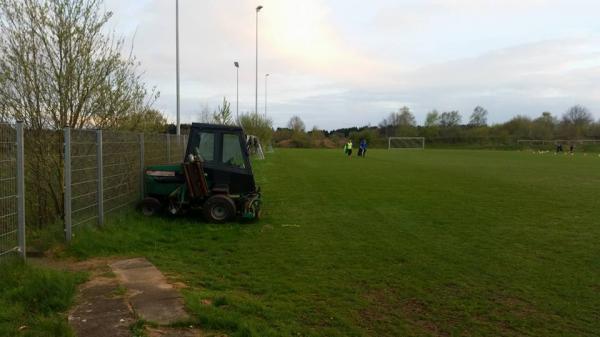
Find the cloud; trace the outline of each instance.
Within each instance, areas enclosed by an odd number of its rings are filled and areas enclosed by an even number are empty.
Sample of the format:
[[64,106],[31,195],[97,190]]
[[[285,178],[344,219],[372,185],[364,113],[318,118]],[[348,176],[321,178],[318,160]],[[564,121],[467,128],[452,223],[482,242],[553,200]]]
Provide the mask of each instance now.
[[[374,0],[367,6],[357,0],[263,0],[264,10],[260,13],[259,112],[264,110],[264,74],[269,72],[269,110],[277,125],[284,125],[291,115],[300,115],[308,124],[327,128],[378,123],[383,116],[403,105],[410,105],[421,120],[428,109],[459,109],[467,114],[475,105],[484,104],[490,111],[492,121],[502,121],[518,113],[535,115],[544,110],[560,113],[575,103],[587,105],[593,112],[600,112],[600,88],[595,84],[600,73],[600,23],[595,19],[600,3],[578,0],[568,2],[555,0],[507,1],[476,0]],[[233,61],[240,61],[240,111],[254,111],[255,1],[246,0],[210,1],[181,0],[181,60],[183,121],[194,121],[205,104],[215,109],[224,97],[235,98],[235,71]],[[141,61],[147,83],[158,86],[162,94],[157,106],[174,119],[175,101],[175,53],[174,2],[161,0],[107,1],[107,7],[115,10],[114,26],[117,31],[131,37],[135,33],[135,53]]]

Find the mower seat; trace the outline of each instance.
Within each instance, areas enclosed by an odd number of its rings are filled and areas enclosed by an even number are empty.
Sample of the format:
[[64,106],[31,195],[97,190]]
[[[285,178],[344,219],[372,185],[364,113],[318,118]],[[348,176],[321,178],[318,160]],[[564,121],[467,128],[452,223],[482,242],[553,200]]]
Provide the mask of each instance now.
[[202,163],[199,161],[194,161],[192,162],[186,162],[182,164],[185,174],[186,184],[188,188],[188,192],[191,198],[202,198],[208,196],[209,192]]

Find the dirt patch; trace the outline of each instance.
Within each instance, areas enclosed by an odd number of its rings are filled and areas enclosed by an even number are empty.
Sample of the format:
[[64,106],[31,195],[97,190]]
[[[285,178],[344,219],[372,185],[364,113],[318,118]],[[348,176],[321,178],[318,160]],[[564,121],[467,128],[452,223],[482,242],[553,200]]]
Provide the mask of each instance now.
[[44,257],[40,258],[34,258],[28,259],[28,262],[36,265],[59,270],[63,270],[73,272],[85,272],[89,273],[91,279],[97,276],[106,276],[111,275],[111,271],[110,264],[119,260],[119,258],[96,258],[83,261],[79,261],[72,259],[56,259],[49,257]]
[[394,327],[400,321],[405,322],[408,330],[412,330],[420,334],[436,336],[450,336],[450,333],[442,328],[431,318],[433,313],[425,302],[415,298],[402,298],[394,289],[378,289],[367,293],[363,296],[369,304],[363,309],[359,311],[362,326],[380,336],[395,336],[398,332]]
[[146,331],[148,337],[228,337],[224,334],[214,333],[207,333],[197,329],[191,328],[182,329],[180,328],[147,328]]
[[521,299],[515,297],[505,296],[500,297],[495,297],[494,301],[499,307],[500,310],[509,312],[520,318],[530,317],[538,314],[538,312],[535,307],[531,304]]

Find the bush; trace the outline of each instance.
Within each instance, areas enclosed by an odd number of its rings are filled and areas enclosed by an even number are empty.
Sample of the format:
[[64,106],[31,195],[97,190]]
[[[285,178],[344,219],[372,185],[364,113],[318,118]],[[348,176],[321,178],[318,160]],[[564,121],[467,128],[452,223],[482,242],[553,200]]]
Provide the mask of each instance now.
[[258,114],[252,113],[242,114],[239,118],[239,125],[243,128],[245,133],[249,135],[253,135],[259,138],[263,146],[266,146],[272,142],[273,136],[273,124],[272,120],[268,118]]

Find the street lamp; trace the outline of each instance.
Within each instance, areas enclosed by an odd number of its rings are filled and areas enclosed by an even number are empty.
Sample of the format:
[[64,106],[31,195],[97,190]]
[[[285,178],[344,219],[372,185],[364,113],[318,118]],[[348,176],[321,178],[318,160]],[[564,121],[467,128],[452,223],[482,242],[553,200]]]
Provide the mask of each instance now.
[[234,65],[236,68],[236,118],[239,125],[239,62],[235,61],[234,64]]
[[255,78],[255,113],[258,114],[258,14],[263,7],[264,6],[259,6],[257,7],[256,8],[256,57]]
[[265,74],[265,120],[267,116],[267,80],[270,75],[271,74],[267,74],[269,73]]
[[177,118],[176,133],[179,137],[180,133],[180,66],[179,43],[179,0],[176,0],[176,110]]

